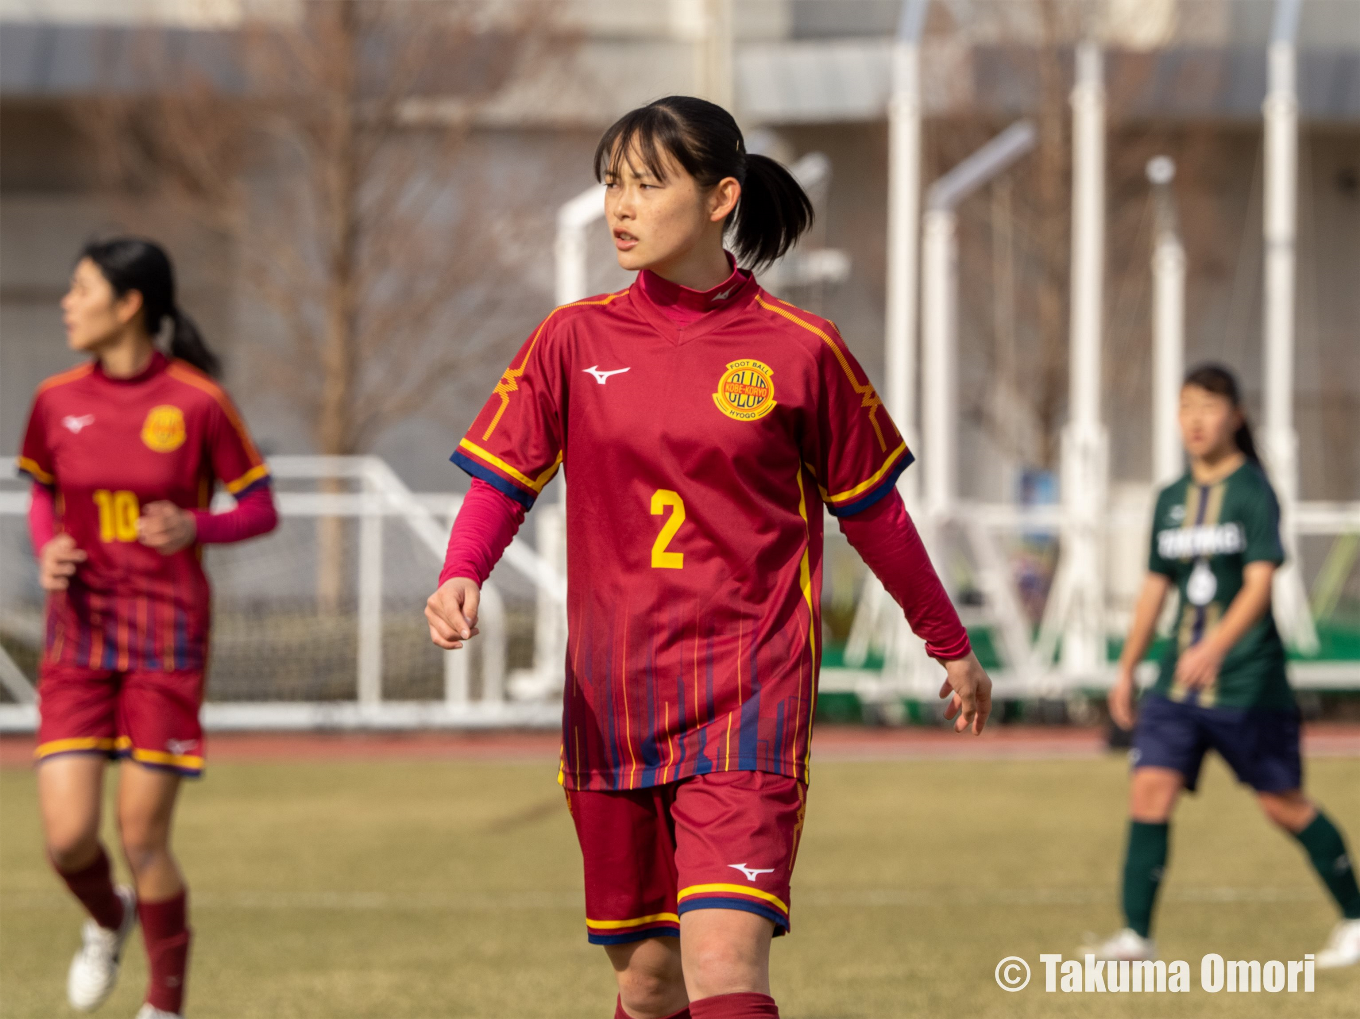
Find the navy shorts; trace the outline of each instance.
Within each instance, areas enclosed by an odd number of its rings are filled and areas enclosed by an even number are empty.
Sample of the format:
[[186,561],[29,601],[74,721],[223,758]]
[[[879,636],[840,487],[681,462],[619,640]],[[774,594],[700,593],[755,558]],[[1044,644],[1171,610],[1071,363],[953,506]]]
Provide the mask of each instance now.
[[1131,755],[1131,767],[1164,767],[1183,774],[1186,789],[1194,792],[1205,753],[1210,749],[1216,750],[1242,782],[1259,792],[1283,792],[1301,788],[1300,717],[1297,710],[1206,707],[1191,703],[1174,702],[1159,694],[1150,694],[1141,699]]

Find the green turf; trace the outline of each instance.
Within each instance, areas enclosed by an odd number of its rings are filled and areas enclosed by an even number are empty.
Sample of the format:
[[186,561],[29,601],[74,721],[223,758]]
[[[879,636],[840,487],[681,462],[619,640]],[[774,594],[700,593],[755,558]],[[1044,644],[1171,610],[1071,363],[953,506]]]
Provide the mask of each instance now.
[[[825,763],[817,767],[793,893],[795,934],[773,946],[773,985],[785,1017],[1360,1017],[1360,969],[1319,974],[1313,995],[1210,995],[1198,989],[1199,958],[1211,950],[1231,958],[1294,959],[1318,948],[1335,918],[1299,849],[1260,820],[1252,803],[1219,766],[1210,767],[1201,796],[1184,804],[1173,832],[1172,862],[1159,929],[1163,957],[1191,961],[1193,992],[1182,995],[1045,995],[1037,963],[1040,952],[1073,953],[1084,930],[1111,932],[1118,922],[1114,892],[1123,834],[1124,764],[1111,757],[1102,761]],[[584,942],[578,851],[551,762],[527,763],[217,764],[184,795],[177,847],[190,877],[196,941],[189,988],[193,1017],[608,1017],[613,983],[602,952]],[[42,862],[30,772],[0,770],[0,1016],[65,1017],[64,976],[80,918]],[[1360,835],[1360,760],[1313,761],[1309,786],[1353,836]],[[99,1015],[132,1017],[145,975],[144,953],[134,944],[118,992]],[[1037,979],[1017,995],[1002,992],[992,978],[996,961],[1012,953],[1029,959]]]

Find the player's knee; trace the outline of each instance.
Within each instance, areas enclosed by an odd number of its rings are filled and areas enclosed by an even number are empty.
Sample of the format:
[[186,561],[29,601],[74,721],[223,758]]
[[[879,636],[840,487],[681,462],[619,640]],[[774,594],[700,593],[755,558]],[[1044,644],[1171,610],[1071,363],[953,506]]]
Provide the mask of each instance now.
[[1262,810],[1270,820],[1278,826],[1290,832],[1297,832],[1303,829],[1313,817],[1315,809],[1311,802],[1300,793],[1287,793],[1283,794],[1261,793],[1257,798]]
[[634,1014],[669,1015],[683,1007],[686,1001],[683,974],[676,957],[670,952],[643,952],[633,952],[624,967],[616,970],[620,995],[626,1008]]
[[120,834],[123,851],[129,867],[135,873],[141,873],[156,866],[169,852],[164,832],[160,827],[125,821],[120,825]]
[[98,839],[95,831],[81,828],[74,828],[67,831],[49,833],[46,840],[46,850],[52,864],[59,872],[68,873],[78,871],[92,863],[98,855]]
[[746,991],[761,984],[761,961],[750,945],[734,939],[707,939],[686,956],[686,974],[695,987],[705,996]]

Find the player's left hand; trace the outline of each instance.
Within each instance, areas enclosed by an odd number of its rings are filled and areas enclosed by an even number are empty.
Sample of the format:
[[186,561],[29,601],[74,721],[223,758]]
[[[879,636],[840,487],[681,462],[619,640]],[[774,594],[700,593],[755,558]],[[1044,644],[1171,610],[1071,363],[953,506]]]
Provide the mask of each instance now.
[[1191,688],[1207,688],[1216,681],[1224,655],[1207,640],[1193,646],[1181,655],[1176,663],[1175,680],[1183,686]]
[[167,556],[193,545],[196,537],[196,522],[193,514],[168,501],[157,501],[142,506],[142,515],[137,521],[138,539],[144,544]]
[[951,697],[945,712],[946,720],[957,718],[954,727],[956,732],[963,732],[971,728],[975,735],[980,734],[990,714],[992,681],[971,651],[966,657],[942,662],[946,670],[947,677],[939,692],[940,698]]

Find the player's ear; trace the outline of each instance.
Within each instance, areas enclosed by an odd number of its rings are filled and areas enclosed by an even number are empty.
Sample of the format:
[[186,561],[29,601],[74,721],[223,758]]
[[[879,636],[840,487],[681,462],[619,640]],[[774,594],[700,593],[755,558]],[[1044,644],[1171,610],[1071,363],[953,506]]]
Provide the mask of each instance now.
[[116,297],[114,301],[114,313],[120,325],[128,325],[144,309],[144,300],[141,292],[131,288],[120,296]]
[[733,177],[725,177],[712,188],[708,197],[710,222],[719,222],[727,218],[735,209],[741,196],[741,184]]

